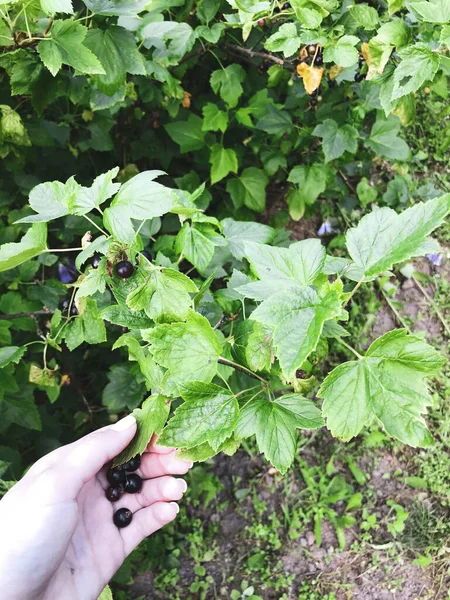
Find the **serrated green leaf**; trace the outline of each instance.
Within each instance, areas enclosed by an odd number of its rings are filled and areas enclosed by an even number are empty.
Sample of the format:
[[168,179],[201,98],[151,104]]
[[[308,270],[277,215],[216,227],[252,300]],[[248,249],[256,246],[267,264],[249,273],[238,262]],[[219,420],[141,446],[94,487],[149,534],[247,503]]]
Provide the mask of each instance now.
[[284,56],[287,57],[291,56],[297,52],[301,45],[301,41],[298,34],[296,25],[293,23],[285,23],[280,26],[277,32],[271,35],[265,42],[265,48],[271,52],[283,52]]
[[207,442],[211,444],[212,449],[216,451],[226,439],[230,437],[235,427],[239,412],[239,407],[236,398],[229,390],[213,384],[199,381],[192,381],[180,387],[180,393],[185,401],[176,411],[164,429],[158,441],[162,445],[186,448],[191,448]]
[[327,42],[323,54],[323,58],[324,62],[333,62],[342,67],[349,67],[356,63],[357,63],[359,54],[357,49],[355,47],[360,40],[355,36],[349,35],[345,35],[333,42]]
[[22,218],[18,222],[45,222],[70,214],[70,206],[74,204],[76,196],[81,192],[82,188],[71,176],[66,183],[56,181],[43,183],[38,185],[31,190],[29,197],[29,204],[38,214]]
[[45,39],[39,42],[37,49],[42,61],[54,77],[58,73],[63,64],[69,65],[79,72],[89,74],[104,74],[105,71],[102,65],[95,55],[83,44],[88,31],[86,27],[70,19],[58,20],[53,23],[51,30],[51,38]]
[[445,361],[440,354],[420,338],[407,334],[406,330],[394,330],[377,339],[369,348],[365,356],[359,360],[341,364],[326,377],[318,393],[319,397],[324,398],[323,413],[327,421],[327,426],[334,435],[347,441],[359,434],[363,427],[368,425],[376,418],[382,423],[387,433],[412,446],[428,446],[432,444],[432,439],[422,416],[430,402],[428,391],[423,379],[427,376],[437,374]]
[[410,7],[421,16],[423,21],[430,23],[448,24],[450,21],[450,0],[431,0],[429,1],[418,1],[410,3]]
[[[109,381],[102,393],[102,404],[107,407],[111,412],[116,413],[125,409],[134,410],[141,402],[146,392],[146,387],[142,380],[138,364],[132,366],[129,362],[112,365],[107,375]],[[139,375],[139,382],[136,376]]]
[[394,83],[392,96],[392,100],[398,99],[412,92],[416,91],[428,80],[432,80],[439,69],[440,63],[440,55],[436,52],[432,51],[425,43],[420,42],[402,49],[398,53],[402,60],[395,70],[394,75]]
[[177,196],[175,191],[154,181],[155,178],[166,173],[156,170],[141,172],[122,185],[110,206],[104,212],[104,225],[113,234],[116,239],[125,243],[134,243],[136,236],[131,220],[145,220],[161,216],[171,210],[177,202]]
[[203,116],[202,131],[220,131],[223,133],[227,130],[228,124],[228,113],[219,109],[215,104],[208,103],[202,107]]
[[2,369],[11,363],[18,363],[21,359],[26,351],[26,347],[10,346],[0,348],[0,369]]
[[[288,177],[288,181],[298,185],[298,197],[296,201],[307,205],[311,205],[316,201],[320,194],[324,192],[326,188],[328,178],[330,175],[330,169],[325,164],[317,163],[310,166],[304,165],[300,165],[293,167]],[[294,206],[290,207],[290,211],[296,212]]]
[[252,371],[270,371],[273,360],[271,345],[271,331],[270,327],[265,326],[260,323],[256,322],[248,338],[245,350],[246,363]]
[[113,600],[113,597],[112,592],[109,586],[106,586],[100,595],[97,600]]
[[189,224],[185,223],[177,235],[175,245],[175,249],[179,254],[184,256],[191,264],[195,266],[200,273],[204,273],[211,261],[214,255],[214,250],[215,246],[212,240],[207,237],[200,229]]
[[129,73],[136,75],[146,75],[145,63],[143,55],[138,50],[133,34],[122,27],[111,25],[105,30],[97,29],[90,29],[84,43],[93,53],[98,58],[104,69],[105,75],[94,75],[93,79],[100,91],[111,96],[126,83],[126,74]]
[[212,147],[210,156],[211,170],[211,184],[213,185],[223,179],[230,173],[238,173],[238,161],[236,153],[233,149],[225,149],[220,144],[216,144]]
[[187,121],[177,121],[163,126],[173,141],[180,145],[180,149],[181,153],[185,153],[203,148],[205,144],[204,140],[205,136],[205,132],[203,129],[203,122],[201,118],[193,114],[190,114]]
[[401,127],[401,123],[397,116],[391,115],[386,119],[378,118],[372,128],[369,138],[365,140],[365,144],[378,155],[395,160],[406,161],[410,156],[410,150],[408,145],[403,139],[398,136]]
[[105,254],[112,242],[112,240],[107,238],[103,234],[90,243],[87,247],[78,254],[75,261],[75,265],[78,271],[81,271],[81,268],[86,261],[96,252],[103,254]]
[[156,322],[161,323],[184,320],[188,317],[189,310],[193,305],[193,300],[189,294],[197,292],[198,288],[187,276],[173,269],[162,268],[161,270],[155,268],[146,278],[144,282],[129,294],[126,300],[127,304],[133,311],[142,310],[152,319]]
[[293,243],[287,248],[280,248],[251,242],[245,243],[245,257],[250,263],[253,272],[259,277],[260,281],[252,282],[238,288],[239,292],[250,298],[257,300],[263,300],[285,289],[300,289],[312,284],[321,271],[325,262],[326,252],[319,239],[310,239]]
[[118,173],[120,168],[116,167],[109,171],[96,177],[91,187],[88,188],[84,187],[80,188],[79,192],[73,195],[69,200],[69,209],[72,214],[83,215],[89,212],[95,208],[97,208],[116,193],[120,187],[120,183],[111,183]]
[[85,342],[89,344],[97,344],[106,341],[106,331],[104,323],[101,317],[95,299],[87,298],[82,300],[85,304],[82,314],[70,322],[64,330],[64,335],[67,346],[71,352],[82,343]]
[[280,109],[270,104],[266,108],[265,114],[256,122],[255,128],[264,131],[269,134],[281,137],[282,136],[291,133],[293,129],[293,125],[292,118],[289,112]]
[[164,378],[163,383],[167,388],[171,395],[178,392],[181,386],[190,381],[211,381],[217,370],[217,360],[221,354],[222,348],[208,320],[200,314],[190,311],[186,322],[160,325],[144,334],[144,338],[151,343],[151,352],[156,362],[168,370]]
[[359,136],[358,132],[352,125],[345,125],[341,127],[332,119],[326,119],[323,123],[315,127],[313,134],[323,139],[322,145],[326,163],[343,155],[346,150],[355,154],[358,144],[357,140]]
[[240,208],[244,205],[253,210],[259,212],[264,212],[266,201],[266,187],[269,180],[263,171],[254,167],[248,167],[242,171],[240,176],[227,181],[226,188],[231,197],[236,208]]
[[346,242],[349,253],[357,266],[361,268],[366,277],[372,277],[391,268],[394,264],[426,253],[423,245],[430,233],[441,224],[450,210],[450,193],[439,198],[432,199],[425,203],[419,203],[398,214],[393,210],[386,207],[376,210],[362,218],[357,227],[349,230],[346,235]]
[[77,299],[85,297],[91,296],[98,292],[101,294],[105,293],[107,279],[105,270],[106,266],[106,259],[104,259],[105,264],[100,266],[96,269],[90,269],[89,271],[82,281],[77,291]]
[[47,227],[46,223],[34,223],[31,227],[19,242],[14,242],[3,244],[0,248],[0,272],[11,269],[32,258],[42,253],[47,247]]
[[145,379],[146,386],[148,390],[153,389],[155,392],[159,387],[163,374],[162,370],[155,362],[149,353],[147,348],[140,345],[139,341],[135,338],[133,333],[129,333],[121,336],[114,344],[112,348],[114,350],[118,348],[127,347],[130,361],[136,361],[138,364],[141,372]]
[[132,414],[135,416],[137,424],[137,431],[132,441],[114,460],[114,466],[120,465],[126,462],[135,456],[143,454],[154,434],[159,434],[163,427],[169,414],[170,406],[170,400],[159,394],[154,394],[143,402],[142,407],[134,409]]
[[143,329],[151,327],[152,322],[143,311],[133,312],[123,305],[113,305],[107,307],[101,311],[101,316],[105,321],[131,329]]
[[365,30],[370,31],[376,29],[379,22],[379,17],[376,9],[370,6],[366,3],[362,3],[360,4],[356,4],[352,6],[349,6],[349,11],[353,19],[356,21],[357,25],[361,27]]
[[275,238],[276,231],[270,226],[254,222],[240,221],[236,221],[230,218],[222,219],[223,233],[229,244],[230,250],[234,257],[238,260],[242,260],[245,254],[245,242],[255,242],[264,244],[268,244]]
[[243,92],[243,88],[241,84],[245,79],[245,70],[238,64],[231,64],[224,69],[220,69],[213,72],[210,79],[210,84],[215,94],[219,94],[222,99],[230,108],[234,108],[237,104],[239,99]]
[[315,429],[320,427],[324,424],[320,411],[311,400],[305,398],[298,394],[288,394],[272,400],[264,398],[257,398],[251,401],[242,409],[237,425],[236,436],[242,438],[255,434],[259,449],[263,452],[266,457],[281,473],[285,473],[291,465],[294,459],[297,439],[297,428],[308,429]]
[[46,14],[51,15],[58,13],[73,14],[74,12],[72,0],[40,0],[41,5],[42,9]]

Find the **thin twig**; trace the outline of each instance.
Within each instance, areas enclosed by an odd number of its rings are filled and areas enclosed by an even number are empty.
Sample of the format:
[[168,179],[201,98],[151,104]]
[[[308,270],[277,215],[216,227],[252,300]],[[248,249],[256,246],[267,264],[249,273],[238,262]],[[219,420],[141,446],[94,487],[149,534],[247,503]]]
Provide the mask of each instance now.
[[354,295],[358,289],[364,281],[364,276],[362,279],[358,281],[355,287],[354,287],[346,301],[344,302],[343,307],[344,308],[346,307],[348,303]]
[[226,44],[225,47],[226,49],[236,53],[241,54],[250,58],[260,58],[267,61],[276,63],[281,66],[285,65],[284,64],[284,60],[273,55],[269,53],[255,51],[239,46],[232,45]]
[[53,23],[53,20],[54,19],[50,18],[46,28],[43,33],[44,38],[49,32],[51,28]]
[[227,359],[219,356],[218,363],[226,366],[231,367],[243,373],[260,381],[267,385],[268,385],[268,381],[245,367]]
[[342,171],[343,170],[340,170],[338,171],[344,181],[351,191],[356,194],[356,190],[355,188],[348,178]]
[[426,290],[417,279],[413,276],[412,278],[416,285],[428,301],[436,313],[437,316],[441,322],[448,336],[450,336],[450,327],[446,321],[445,317],[443,316],[434,300],[431,298]]
[[348,349],[359,359],[363,359],[364,357],[360,354],[351,346],[342,340],[341,338],[337,337],[336,340]]
[[399,312],[392,303],[392,302],[386,293],[381,286],[380,282],[378,282],[379,288],[386,302],[394,314],[396,318],[400,325],[404,327],[410,334],[412,333],[410,328]]
[[11,320],[21,318],[29,317],[33,317],[41,315],[46,315],[51,316],[54,312],[55,311],[43,310],[38,310],[40,311],[28,312],[23,312],[15,314],[5,315],[0,315],[0,320]]

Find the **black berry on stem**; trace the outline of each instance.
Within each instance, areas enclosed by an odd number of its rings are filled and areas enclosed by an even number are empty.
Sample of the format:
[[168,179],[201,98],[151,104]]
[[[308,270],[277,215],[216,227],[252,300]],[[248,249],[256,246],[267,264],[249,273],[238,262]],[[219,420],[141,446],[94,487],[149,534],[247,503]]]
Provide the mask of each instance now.
[[125,472],[117,468],[110,468],[108,471],[106,476],[108,481],[112,486],[116,486],[121,485],[125,483]]
[[142,480],[139,475],[132,473],[126,476],[125,491],[130,494],[137,493],[142,489]]
[[126,471],[136,471],[139,467],[141,463],[141,457],[140,455],[136,455],[136,456],[132,458],[121,466],[121,470],[122,469]]
[[94,253],[93,257],[92,258],[92,268],[97,269],[100,263],[102,256],[98,253]]
[[116,274],[123,279],[127,279],[127,278],[131,277],[134,271],[133,266],[129,261],[125,260],[121,261],[116,264]]
[[114,524],[119,528],[123,528],[128,526],[131,522],[133,517],[132,513],[129,509],[125,508],[121,508],[114,513],[113,520]]
[[117,502],[122,496],[124,492],[124,489],[120,486],[112,486],[107,489],[106,494],[105,494],[107,499],[111,502]]

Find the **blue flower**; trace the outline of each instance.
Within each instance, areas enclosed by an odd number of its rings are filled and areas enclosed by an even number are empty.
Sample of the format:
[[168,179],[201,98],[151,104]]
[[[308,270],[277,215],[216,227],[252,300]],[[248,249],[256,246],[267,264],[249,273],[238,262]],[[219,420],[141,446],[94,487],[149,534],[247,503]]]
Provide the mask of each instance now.
[[333,231],[331,224],[327,221],[325,221],[320,227],[317,232],[318,235],[321,236],[328,234],[331,234]]
[[429,253],[431,254],[426,254],[426,257],[430,263],[434,266],[438,267],[441,266],[442,262],[442,255],[439,253]]

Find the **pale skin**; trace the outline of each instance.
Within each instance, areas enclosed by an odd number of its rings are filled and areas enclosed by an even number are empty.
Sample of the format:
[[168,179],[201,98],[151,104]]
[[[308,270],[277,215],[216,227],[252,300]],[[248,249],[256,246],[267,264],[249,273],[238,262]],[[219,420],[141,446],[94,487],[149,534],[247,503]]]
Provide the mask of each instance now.
[[[109,485],[106,480],[106,464],[128,445],[136,431],[136,420],[130,415],[117,423],[94,432],[74,443],[57,449],[35,463],[19,483],[14,486],[0,502],[0,585],[2,600],[96,600],[123,561],[142,540],[176,518],[179,508],[176,501],[181,499],[186,488],[184,480],[172,476],[186,474],[192,464],[176,458],[174,449],[149,445],[137,473],[144,479],[142,491],[137,494],[126,494],[114,505],[105,498],[105,491]],[[133,513],[133,520],[127,528],[119,529],[112,523],[113,513],[120,507],[129,508]]]

